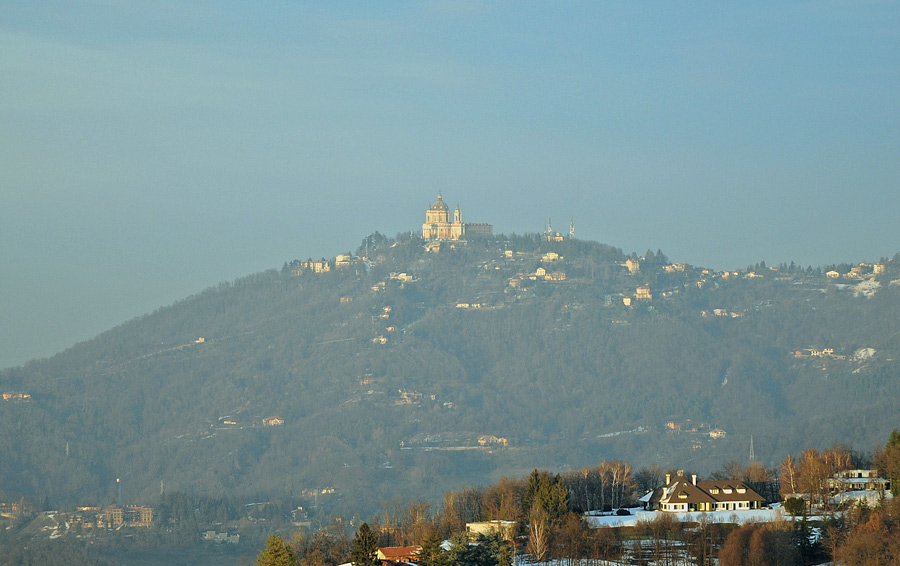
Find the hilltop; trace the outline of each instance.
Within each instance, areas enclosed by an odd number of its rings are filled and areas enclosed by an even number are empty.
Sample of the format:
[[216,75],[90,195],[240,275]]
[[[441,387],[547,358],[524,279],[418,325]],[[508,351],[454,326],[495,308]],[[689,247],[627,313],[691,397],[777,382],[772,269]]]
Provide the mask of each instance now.
[[2,447],[0,496],[48,497],[55,502],[104,504],[118,499],[117,478],[125,503],[152,501],[162,490],[300,502],[324,512],[364,513],[393,497],[413,494],[431,500],[460,485],[482,484],[538,467],[573,469],[605,459],[624,458],[639,465],[687,463],[700,471],[730,459],[746,460],[752,436],[756,457],[768,466],[800,448],[837,443],[875,447],[895,426],[900,400],[896,361],[900,352],[900,260],[811,269],[785,265],[724,272],[670,261],[663,253],[626,254],[616,247],[551,234],[489,235],[467,241],[428,242],[414,236],[388,237],[375,233],[356,249],[329,259],[292,260],[275,269],[222,284],[110,330],[53,357],[0,372]]

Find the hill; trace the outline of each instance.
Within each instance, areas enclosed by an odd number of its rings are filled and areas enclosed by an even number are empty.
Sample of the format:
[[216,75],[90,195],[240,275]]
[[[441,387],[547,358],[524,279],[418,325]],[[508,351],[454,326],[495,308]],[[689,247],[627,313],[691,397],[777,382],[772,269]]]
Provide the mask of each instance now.
[[562,470],[622,457],[635,464],[687,465],[700,471],[728,460],[746,460],[752,436],[757,459],[775,466],[790,451],[839,443],[875,448],[895,427],[900,401],[897,364],[900,332],[899,257],[873,265],[835,266],[831,278],[821,269],[759,265],[734,273],[669,263],[663,252],[628,255],[608,245],[571,239],[551,241],[541,235],[507,236],[445,244],[433,252],[417,237],[374,235],[319,274],[316,262],[302,260],[218,286],[120,326],[54,356],[0,372],[0,390],[12,394],[0,404],[0,496],[48,497],[57,504],[105,504],[121,496],[126,504],[153,500],[161,490],[290,502],[329,512],[363,513],[398,495],[437,499],[447,489],[487,482],[540,467]]

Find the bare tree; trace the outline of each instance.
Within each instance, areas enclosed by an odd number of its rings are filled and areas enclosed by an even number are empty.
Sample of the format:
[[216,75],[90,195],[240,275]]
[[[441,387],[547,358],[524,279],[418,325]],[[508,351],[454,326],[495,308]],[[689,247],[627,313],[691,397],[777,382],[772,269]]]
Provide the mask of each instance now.
[[546,511],[540,506],[532,506],[529,518],[529,535],[527,549],[529,553],[537,562],[542,562],[546,560],[550,549],[550,526],[549,517]]
[[799,493],[799,485],[797,464],[793,457],[789,454],[782,463],[779,469],[780,474],[781,492],[782,496],[789,497]]

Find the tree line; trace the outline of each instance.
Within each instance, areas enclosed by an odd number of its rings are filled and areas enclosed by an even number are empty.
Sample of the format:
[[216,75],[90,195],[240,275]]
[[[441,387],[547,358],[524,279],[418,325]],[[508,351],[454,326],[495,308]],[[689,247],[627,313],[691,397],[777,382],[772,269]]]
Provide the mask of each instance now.
[[[627,462],[613,461],[559,475],[537,469],[524,478],[505,478],[485,488],[465,488],[445,493],[443,506],[434,513],[425,501],[395,502],[380,516],[361,524],[351,540],[338,525],[309,535],[298,533],[291,543],[274,534],[256,563],[262,565],[293,564],[305,566],[328,566],[348,561],[355,566],[376,566],[375,551],[382,546],[421,546],[418,563],[424,566],[509,566],[518,554],[538,563],[553,560],[568,566],[589,566],[602,563],[743,566],[809,565],[831,560],[843,566],[888,565],[900,558],[900,499],[883,499],[873,507],[864,500],[839,509],[830,507],[828,481],[836,472],[871,463],[847,448],[835,447],[824,451],[806,450],[796,459],[789,455],[777,470],[768,470],[756,462],[745,467],[732,460],[714,473],[713,478],[738,480],[761,488],[761,493],[776,494],[805,497],[806,503],[797,510],[800,516],[764,523],[716,523],[705,518],[693,523],[683,523],[673,515],[658,513],[653,519],[628,528],[590,528],[583,512],[600,508],[627,513],[644,486],[659,487],[664,471],[656,466],[633,471]],[[873,460],[881,475],[891,477],[900,470],[900,430],[895,430]],[[495,520],[515,523],[514,535],[505,539],[499,531],[473,539],[466,531],[466,523]],[[808,510],[835,511],[814,522],[807,515]]]

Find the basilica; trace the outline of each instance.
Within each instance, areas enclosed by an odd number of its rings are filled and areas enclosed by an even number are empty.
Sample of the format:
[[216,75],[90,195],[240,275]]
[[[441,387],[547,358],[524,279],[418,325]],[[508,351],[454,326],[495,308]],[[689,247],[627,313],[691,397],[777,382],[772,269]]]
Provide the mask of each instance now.
[[449,208],[439,193],[437,201],[426,210],[426,219],[423,225],[423,238],[430,241],[437,240],[461,240],[492,236],[493,225],[485,223],[464,223],[458,205],[455,210],[451,221]]

